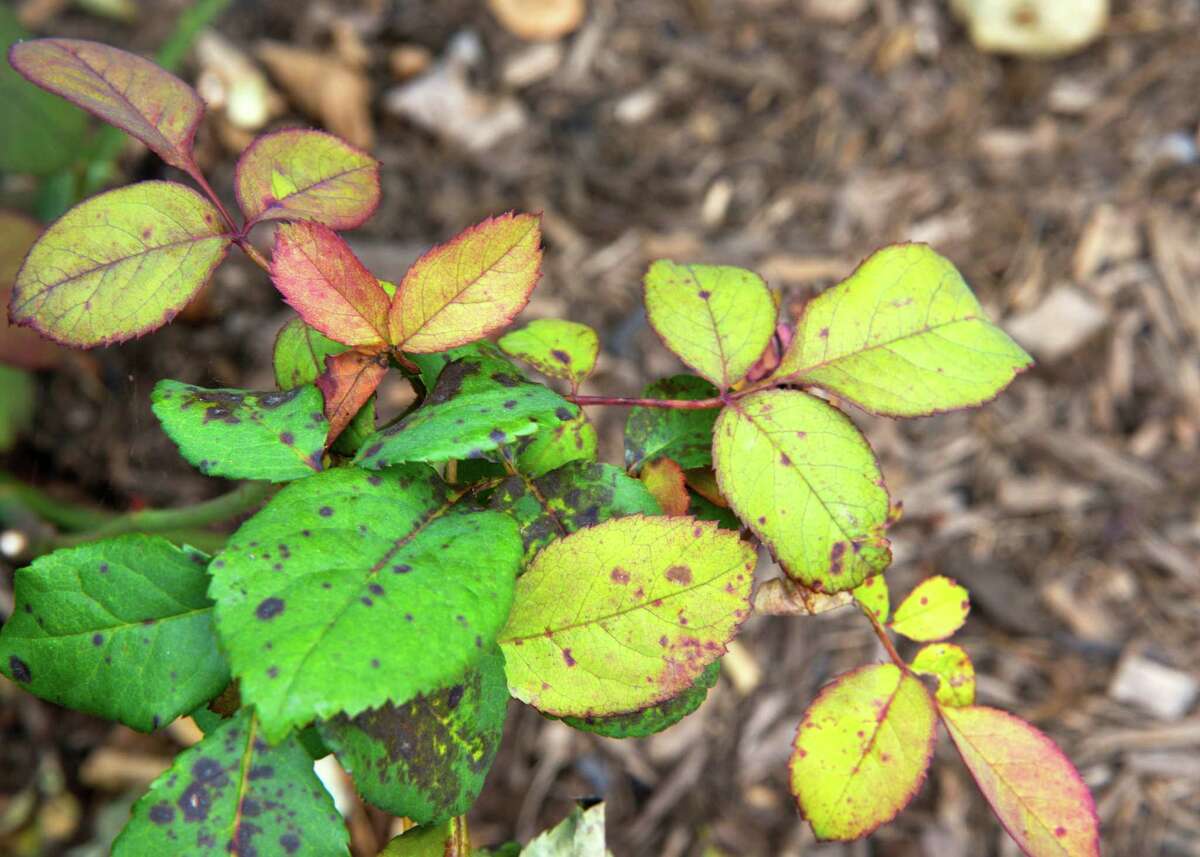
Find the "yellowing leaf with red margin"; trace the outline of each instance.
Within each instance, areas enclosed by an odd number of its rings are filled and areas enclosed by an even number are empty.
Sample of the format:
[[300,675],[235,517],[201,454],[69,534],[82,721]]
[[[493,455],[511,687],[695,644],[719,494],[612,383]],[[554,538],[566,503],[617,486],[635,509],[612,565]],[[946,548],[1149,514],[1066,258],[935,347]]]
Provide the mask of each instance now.
[[683,515],[687,513],[690,500],[687,490],[684,473],[677,463],[668,458],[660,458],[644,466],[640,474],[640,478],[666,515]]
[[911,668],[918,674],[934,676],[938,682],[936,697],[939,705],[957,707],[972,705],[975,699],[975,673],[973,665],[965,651],[953,643],[933,643],[922,648],[911,663]]
[[1098,821],[1092,796],[1073,765],[1048,737],[1025,721],[1007,712],[982,706],[940,707],[941,716],[955,745],[987,801],[1010,836],[1031,857],[1096,857],[1100,854]]
[[894,631],[917,642],[930,642],[948,638],[965,623],[970,607],[968,592],[964,587],[951,579],[943,576],[934,576],[924,580],[904,599],[896,610],[891,626]]
[[693,685],[707,666],[726,652],[726,646],[747,614],[756,552],[735,533],[692,518],[631,515],[588,527],[554,541],[541,550],[518,579],[512,612],[498,640],[505,654],[510,693],[543,712],[559,716],[599,717],[639,710],[681,694]]
[[862,837],[892,819],[914,798],[925,778],[935,742],[936,722],[933,702],[921,681],[890,663],[864,667],[838,677],[819,694],[805,714],[797,732],[790,767],[791,789],[818,839],[844,841]]
[[483,221],[444,244],[433,248],[416,262],[401,281],[389,312],[391,343],[413,353],[439,352],[477,340],[508,324],[525,305],[540,276],[541,253],[539,216],[512,213]]
[[235,187],[238,202],[250,225],[267,220],[300,220],[321,223],[337,230],[353,229],[359,226],[373,214],[380,201],[379,164],[374,158],[331,134],[313,130],[289,129],[260,137],[245,150],[237,163]]
[[301,222],[281,225],[277,231],[271,266],[271,276],[278,290],[307,323],[332,339],[347,345],[381,345],[386,343],[388,298],[378,281],[355,256],[343,239],[325,225]]
[[388,371],[387,357],[384,353],[372,354],[354,350],[325,357],[326,371],[315,380],[324,397],[325,402],[324,411],[330,426],[325,445],[332,444],[370,398]]
[[197,93],[183,81],[142,57],[97,42],[54,38],[28,41],[14,45],[8,55],[12,66],[31,82],[62,97],[140,140],[169,164],[193,175],[198,173],[192,157],[193,139],[205,107]]

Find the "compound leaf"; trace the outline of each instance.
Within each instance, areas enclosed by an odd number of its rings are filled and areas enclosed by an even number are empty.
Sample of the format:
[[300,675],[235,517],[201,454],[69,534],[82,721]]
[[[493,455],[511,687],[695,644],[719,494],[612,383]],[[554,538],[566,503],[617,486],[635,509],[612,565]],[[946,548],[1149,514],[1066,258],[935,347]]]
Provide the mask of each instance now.
[[307,323],[332,339],[350,346],[385,344],[387,337],[388,296],[378,280],[367,270],[337,233],[322,224],[301,222],[283,224],[277,229],[271,265],[272,280],[285,299]]
[[507,354],[528,363],[544,375],[568,380],[574,389],[593,372],[599,352],[599,340],[595,331],[587,325],[560,319],[540,319],[509,333],[497,340],[499,347]]
[[[635,407],[631,410],[626,424],[624,441],[626,466],[633,472],[638,472],[645,462],[664,456],[669,457],[685,469],[710,466],[713,428],[718,412],[717,408],[705,409],[648,408]],[[642,393],[643,398],[670,400],[701,400],[715,397],[719,391],[705,379],[690,375],[678,375],[650,384]]]
[[965,623],[970,607],[967,589],[956,582],[943,576],[934,576],[921,581],[897,608],[891,626],[894,631],[917,642],[931,642],[949,637]]
[[738,535],[687,517],[646,517],[639,515],[606,521],[552,542],[537,555],[518,582],[514,608],[499,639],[505,654],[509,688],[513,695],[541,711],[558,716],[596,717],[635,711],[668,700],[690,688],[708,665],[719,657],[747,614],[756,553]]
[[868,578],[861,584],[852,590],[852,596],[860,605],[870,611],[879,623],[887,623],[890,610],[890,595],[884,575],[879,574]]
[[645,301],[649,322],[670,349],[700,375],[725,390],[742,379],[767,348],[775,327],[776,307],[763,280],[753,272],[730,266],[684,265],[660,259],[651,265],[644,279]]
[[218,211],[192,189],[173,182],[147,181],[100,194],[73,208],[46,230],[34,245],[18,275],[12,292],[10,316],[14,323],[33,327],[45,336],[66,345],[89,347],[124,341],[165,325],[196,294],[225,256],[232,239],[223,233]]
[[375,394],[376,389],[387,374],[388,362],[386,354],[373,354],[355,350],[326,357],[326,369],[316,382],[324,397],[325,416],[330,423],[328,439],[331,443],[340,436]]
[[264,741],[259,720],[246,708],[236,716],[222,722],[200,742],[177,756],[173,765],[152,783],[148,792],[134,804],[131,821],[113,844],[113,857],[142,857],[153,854],[226,855],[288,855],[292,857],[326,857],[349,854],[348,832],[336,810],[333,801],[313,770],[312,759],[294,736],[273,747]]
[[256,706],[269,741],[312,719],[354,714],[390,702],[398,704],[453,683],[494,639],[507,616],[522,552],[515,523],[505,515],[453,506],[445,487],[430,468],[415,465],[371,473],[354,468],[336,468],[288,485],[237,531],[211,566],[211,594],[217,602],[217,626],[245,700]]
[[1098,821],[1092,796],[1073,765],[1044,733],[1008,712],[982,706],[940,707],[941,717],[960,755],[1006,831],[1026,853],[1038,857],[1096,857],[1100,854]]
[[19,73],[35,84],[62,97],[141,141],[169,164],[189,173],[197,172],[192,155],[193,139],[205,107],[198,94],[183,81],[144,58],[100,43],[72,39],[50,38],[17,43],[9,52],[9,61]]
[[322,412],[323,403],[320,391],[312,384],[280,392],[252,392],[234,389],[207,389],[171,380],[164,380],[157,383],[151,395],[152,410],[185,459],[206,475],[280,482],[307,476],[322,469],[322,457],[328,424]]
[[843,675],[823,689],[806,712],[796,734],[790,767],[791,789],[805,818],[809,821],[817,838],[824,840],[850,840],[864,836],[895,817],[915,797],[927,772],[936,737],[936,718],[933,702],[921,681],[890,663],[864,667]]
[[39,697],[149,732],[217,695],[229,680],[229,669],[218,650],[212,622],[212,603],[206,595],[207,577],[202,554],[184,552],[159,536],[126,535],[48,554],[15,574],[15,609],[0,633],[0,670]]
[[352,777],[360,794],[368,801],[394,815],[407,817],[420,824],[435,824],[467,811],[479,794],[502,737],[508,699],[503,656],[494,645],[450,687],[417,697],[400,705],[388,704],[350,718],[344,715],[320,725],[320,735]]
[[949,643],[933,643],[922,648],[911,663],[912,670],[920,674],[934,676],[938,682],[936,698],[939,705],[957,707],[973,705],[975,697],[975,673],[973,665],[965,651],[959,646]]
[[796,335],[774,377],[821,386],[873,413],[895,416],[918,416],[982,404],[996,395],[1033,362],[1029,356],[989,319],[954,265],[924,244],[905,244],[884,248],[867,259],[850,277],[808,303],[799,322]]
[[543,475],[573,461],[595,461],[597,456],[598,439],[596,430],[582,411],[577,416],[570,420],[540,430],[519,442],[515,465],[518,471],[530,477],[535,477]]
[[250,225],[267,220],[293,220],[320,223],[337,230],[355,229],[373,214],[380,201],[379,163],[369,155],[333,135],[314,130],[290,129],[261,136],[244,151],[237,164],[235,182],[237,200]]
[[681,694],[651,707],[630,713],[598,718],[563,717],[563,722],[576,729],[612,738],[634,738],[647,737],[662,731],[674,725],[698,709],[707,697],[709,691],[717,682],[720,672],[720,662],[716,661],[707,666],[692,686]]
[[830,592],[852,589],[868,578],[885,570],[891,559],[884,529],[888,513],[888,498],[874,454],[861,434],[844,414],[817,398],[795,390],[767,390],[735,401],[723,410],[714,429],[713,456],[721,492],[741,520],[770,548],[787,573],[809,588]]
[[641,471],[640,479],[655,498],[665,515],[682,515],[687,514],[690,503],[684,472],[676,462],[664,457],[646,464]]
[[540,217],[533,215],[512,213],[486,220],[426,253],[406,273],[392,302],[390,314],[391,343],[413,353],[442,351],[480,339],[509,323],[525,305],[541,274]]

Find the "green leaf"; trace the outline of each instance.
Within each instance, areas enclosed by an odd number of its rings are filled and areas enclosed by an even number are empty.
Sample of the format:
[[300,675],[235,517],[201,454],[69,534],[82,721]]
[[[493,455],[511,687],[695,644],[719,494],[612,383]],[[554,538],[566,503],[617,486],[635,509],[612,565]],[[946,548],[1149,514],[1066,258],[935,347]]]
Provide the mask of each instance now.
[[189,854],[286,855],[290,857],[326,857],[349,854],[349,836],[330,796],[314,772],[311,759],[294,736],[273,747],[265,743],[258,719],[245,708],[235,717],[224,721],[200,742],[177,756],[173,765],[153,782],[148,792],[134,804],[131,820],[113,844],[113,857]]
[[928,770],[936,737],[934,705],[921,681],[890,663],[864,667],[838,677],[822,691],[806,712],[797,732],[790,768],[791,789],[818,839],[847,841],[864,836],[895,817],[917,794]]
[[232,389],[208,389],[164,379],[155,386],[151,398],[153,412],[185,458],[206,475],[280,482],[300,478],[321,470],[325,436],[328,426],[322,411],[323,401],[320,391],[310,385],[279,392],[254,392]]
[[684,265],[660,259],[651,265],[645,277],[645,301],[649,322],[670,349],[700,375],[725,390],[743,379],[765,350],[774,331],[777,313],[775,304],[763,280],[753,272],[730,266]]
[[554,827],[531,840],[520,853],[522,857],[603,857],[609,853],[605,848],[605,804],[599,803],[586,809],[576,806],[568,817]]
[[189,173],[198,173],[192,157],[192,142],[204,110],[204,105],[197,93],[183,81],[142,57],[96,42],[58,38],[33,40],[13,45],[8,60],[19,73],[35,84],[60,96],[138,139],[169,164]]
[[[625,462],[630,471],[637,472],[645,462],[664,456],[673,459],[685,469],[710,466],[713,428],[719,409],[679,409],[634,407],[630,412],[625,430]],[[643,398],[671,400],[700,400],[715,397],[718,393],[717,388],[703,379],[689,375],[678,375],[652,383],[642,393]]]
[[853,597],[858,603],[871,612],[880,623],[887,623],[890,609],[890,595],[884,575],[879,574],[868,578],[861,584],[852,590]]
[[576,461],[591,462],[597,458],[598,437],[595,429],[582,411],[572,419],[554,426],[541,429],[535,434],[521,440],[518,444],[518,453],[515,464],[519,472],[531,477],[541,476],[566,464]]
[[320,733],[354,781],[362,798],[394,815],[407,817],[419,824],[434,824],[466,812],[480,793],[502,737],[509,697],[505,680],[503,656],[494,645],[451,686],[396,705],[388,704],[350,718],[342,716],[319,725]]
[[816,398],[800,391],[768,390],[739,399],[722,411],[714,431],[713,456],[721,492],[741,520],[766,544],[789,575],[811,589],[831,592],[852,589],[869,577],[882,572],[890,562],[890,551],[884,533],[890,504],[874,454],[857,428],[838,410]]
[[[414,828],[391,840],[378,857],[473,857],[486,853],[474,851],[470,848],[470,841],[464,817],[457,817],[438,824]],[[518,846],[516,855],[521,851]]]
[[421,407],[400,421],[378,432],[365,442],[354,463],[373,469],[401,462],[433,462],[480,457],[484,454],[544,428],[575,419],[579,413],[578,408],[544,386],[526,381],[515,368],[489,348],[476,357],[464,357],[449,364],[440,372],[436,383]]
[[13,614],[0,632],[0,670],[39,697],[145,731],[153,730],[216,696],[229,681],[229,671],[215,640],[203,555],[184,552],[159,536],[126,535],[48,554],[15,574],[15,604]]
[[34,416],[35,396],[36,391],[33,376],[20,369],[0,365],[0,452],[7,451],[15,444],[17,437],[31,425]]
[[982,404],[995,396],[1020,372],[1032,365],[1032,358],[990,321],[954,265],[924,244],[904,244],[884,248],[870,257],[846,280],[809,302],[798,324],[797,333],[774,377],[820,386],[874,413],[892,416],[918,416]]
[[1092,796],[1074,766],[1048,737],[1028,723],[1004,711],[980,706],[940,707],[940,714],[954,743],[980,789],[1007,832],[1028,855],[1064,857],[1097,857],[1100,853],[1099,824]]
[[491,508],[509,513],[519,524],[526,563],[542,548],[557,538],[614,518],[637,514],[654,516],[662,513],[659,505],[641,482],[628,476],[618,468],[604,463],[573,462],[540,477],[531,478],[523,474],[508,477],[495,489],[489,504]]
[[963,586],[944,576],[933,576],[922,581],[902,602],[896,610],[891,626],[894,631],[917,642],[931,642],[949,637],[965,623],[970,607],[968,592]]
[[917,654],[911,664],[912,669],[919,674],[934,676],[938,683],[936,698],[939,705],[957,707],[973,705],[975,697],[975,673],[973,665],[965,651],[959,646],[949,643],[933,643],[923,647]]
[[717,505],[707,498],[689,489],[689,509],[692,515],[701,520],[714,522],[721,527],[735,532],[742,530],[742,524],[729,508]]
[[540,319],[533,322],[500,338],[497,345],[506,353],[529,364],[544,375],[568,380],[574,389],[593,372],[599,352],[599,341],[596,332],[587,325],[559,319]]
[[437,352],[475,341],[508,324],[525,305],[540,276],[541,253],[539,216],[512,213],[486,220],[425,254],[409,269],[399,286],[390,310],[391,343],[413,353]]
[[88,347],[124,341],[165,325],[196,294],[224,258],[232,239],[223,233],[220,217],[214,206],[190,188],[171,182],[147,181],[100,194],[73,208],[44,232],[30,252],[13,288],[10,316],[14,323],[33,327],[47,337],[69,346]]
[[399,704],[453,683],[493,640],[508,614],[521,552],[515,524],[507,516],[454,506],[444,486],[429,468],[408,465],[374,473],[340,467],[288,485],[234,534],[226,550],[211,564],[211,594],[217,602],[217,627],[245,699],[256,706],[269,741],[314,718],[356,713],[391,702]]
[[720,672],[720,661],[708,665],[692,686],[681,694],[661,703],[639,711],[602,718],[563,717],[563,722],[576,729],[613,738],[639,738],[658,733],[674,725],[699,708],[718,679]]
[[513,610],[500,637],[511,694],[543,712],[560,716],[596,717],[635,711],[667,700],[689,689],[708,665],[720,657],[748,611],[756,552],[735,534],[686,517],[644,517],[639,515],[608,521],[561,538],[540,551],[519,581]]
[[374,213],[380,200],[379,161],[331,134],[307,129],[290,129],[258,137],[242,154],[236,168],[235,189],[238,202],[250,225],[267,220],[292,220],[316,222],[337,230],[355,229]]

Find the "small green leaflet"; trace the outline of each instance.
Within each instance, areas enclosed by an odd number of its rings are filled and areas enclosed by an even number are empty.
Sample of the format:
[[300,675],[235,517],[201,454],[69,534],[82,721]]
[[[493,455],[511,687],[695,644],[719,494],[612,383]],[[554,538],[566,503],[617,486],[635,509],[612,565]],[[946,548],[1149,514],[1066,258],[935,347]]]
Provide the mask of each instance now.
[[[391,840],[378,857],[477,857],[492,853],[488,851],[476,851],[471,849],[465,818],[460,816],[439,824],[414,828]],[[518,846],[512,857],[521,853]]]
[[613,738],[639,738],[658,733],[674,725],[699,708],[718,679],[720,671],[720,662],[716,661],[708,666],[693,685],[685,692],[669,700],[639,711],[602,718],[563,717],[563,722],[576,729]]
[[[625,429],[625,460],[628,468],[636,474],[644,463],[666,455],[685,469],[710,466],[713,429],[719,409],[679,409],[634,407],[630,412]],[[643,398],[671,400],[700,400],[715,397],[718,393],[717,388],[704,379],[689,375],[678,375],[652,383],[642,393]]]
[[768,390],[741,398],[723,410],[714,429],[713,454],[720,490],[740,519],[769,547],[788,574],[809,588],[829,592],[853,589],[866,579],[886,569],[891,554],[884,533],[890,504],[874,454],[863,436],[844,414],[818,399],[800,391]]
[[682,265],[666,260],[653,262],[645,276],[645,303],[650,324],[671,350],[700,375],[725,390],[742,380],[766,349],[775,327],[777,311],[773,300],[763,280],[753,272],[729,266]]
[[131,819],[113,845],[112,857],[145,857],[149,855],[287,855],[291,857],[326,857],[349,854],[348,832],[336,810],[333,801],[314,772],[311,758],[294,736],[273,747],[265,743],[258,719],[245,708],[237,716],[224,721],[199,743],[179,754],[171,768],[158,777],[133,807]]
[[852,590],[852,596],[862,607],[870,611],[879,623],[887,623],[890,609],[890,595],[884,575],[879,574],[868,578],[861,584]]
[[794,339],[774,376],[823,387],[871,412],[891,416],[919,416],[982,404],[1000,392],[1017,374],[1032,365],[1032,359],[989,319],[954,265],[924,244],[904,244],[886,247],[868,258],[849,278],[806,304]]
[[573,461],[595,461],[597,456],[598,437],[595,428],[581,411],[574,419],[543,429],[519,442],[515,465],[518,471],[530,477],[540,476]]
[[467,811],[479,795],[502,737],[509,697],[505,680],[503,655],[494,645],[452,685],[397,706],[391,704],[363,712],[352,718],[342,716],[319,725],[321,736],[351,776],[364,799],[394,815],[407,817],[422,825],[435,824]]
[[310,385],[279,392],[254,392],[230,389],[207,389],[164,379],[156,385],[151,396],[153,412],[185,458],[206,475],[280,482],[300,478],[321,470],[324,443],[328,425],[323,413],[323,400],[319,389]]
[[930,642],[944,639],[950,636],[965,623],[970,607],[967,589],[945,576],[933,576],[922,581],[898,606],[890,627],[899,634],[919,642]]
[[594,370],[599,351],[599,342],[596,332],[587,325],[559,319],[539,319],[498,339],[498,345],[506,354],[526,362],[545,375],[566,380],[576,389]]
[[646,517],[639,515],[606,521],[554,541],[539,553],[518,581],[514,608],[499,639],[505,655],[509,687],[514,696],[545,713],[561,716],[598,717],[635,711],[667,700],[689,689],[708,665],[719,657],[747,614],[756,553],[738,535],[687,517]]
[[159,536],[126,535],[48,554],[15,574],[15,612],[0,631],[0,671],[39,697],[145,731],[160,727],[217,695],[229,680],[229,670],[217,647],[202,554],[182,551]]
[[489,348],[476,357],[466,357],[454,361],[441,370],[436,383],[421,408],[393,425],[381,430],[365,441],[354,462],[374,470],[395,463],[416,461],[433,462],[481,457],[486,453],[546,427],[575,419],[580,410],[546,387],[526,381],[513,366]]
[[959,646],[949,643],[933,643],[923,647],[912,661],[911,667],[917,673],[936,677],[938,682],[936,697],[938,704],[944,706],[959,707],[973,704],[975,697],[975,673],[973,665],[965,651]]
[[586,809],[577,805],[568,817],[553,828],[534,838],[520,852],[521,857],[607,857],[611,857],[611,853],[605,849],[605,804],[599,803]]
[[343,712],[350,715],[391,702],[398,704],[453,683],[492,641],[507,617],[522,551],[515,523],[505,515],[455,506],[439,478],[427,466],[411,465],[373,473],[349,467],[329,470],[288,485],[231,537],[228,548],[210,564],[218,630],[240,685],[243,700],[257,706],[267,740],[278,740],[292,728]]
[[890,663],[864,667],[843,675],[824,688],[806,712],[797,732],[791,764],[791,789],[818,839],[846,841],[862,837],[892,819],[913,799],[924,780],[934,748],[936,717],[932,700],[921,681]]

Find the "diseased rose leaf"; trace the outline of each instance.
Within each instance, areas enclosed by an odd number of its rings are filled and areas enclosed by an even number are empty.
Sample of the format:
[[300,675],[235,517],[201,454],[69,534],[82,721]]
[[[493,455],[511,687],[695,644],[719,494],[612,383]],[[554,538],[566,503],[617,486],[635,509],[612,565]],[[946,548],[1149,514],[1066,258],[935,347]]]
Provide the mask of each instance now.
[[[626,425],[624,442],[626,466],[635,474],[645,462],[664,456],[669,457],[686,469],[710,466],[713,428],[719,409],[680,409],[635,407],[631,409]],[[643,398],[671,400],[700,400],[715,397],[719,391],[707,381],[692,375],[678,375],[650,384],[642,393]]]
[[512,213],[486,220],[427,252],[411,267],[399,285],[390,310],[391,343],[413,353],[442,351],[480,339],[509,323],[525,305],[540,276],[541,253],[539,216]]
[[640,479],[654,497],[666,515],[684,515],[688,513],[690,499],[684,473],[678,464],[669,458],[663,457],[648,463],[642,468]]
[[541,430],[517,442],[518,453],[515,464],[518,471],[530,477],[538,477],[574,461],[591,462],[597,458],[598,437],[595,429],[582,411],[575,418]]
[[720,492],[715,472],[711,467],[692,468],[684,472],[685,480],[689,489],[696,494],[705,498],[714,505],[723,508],[728,508],[729,504]]
[[973,665],[965,651],[953,643],[933,643],[922,647],[910,665],[916,673],[937,677],[936,701],[943,706],[961,707],[974,704],[975,695],[975,673]]
[[717,682],[720,672],[720,661],[714,661],[704,670],[696,681],[688,690],[659,704],[634,712],[598,718],[563,717],[563,722],[576,729],[612,738],[634,738],[647,737],[671,727],[698,709],[707,697],[709,691]]
[[133,807],[131,820],[113,844],[112,857],[143,857],[154,854],[169,855],[287,855],[291,857],[326,857],[349,854],[349,836],[332,799],[313,770],[312,760],[294,735],[273,747],[266,742],[258,719],[246,708],[236,715],[222,722],[199,743],[179,754],[170,768],[158,777]]
[[927,773],[936,737],[936,718],[933,702],[921,681],[890,663],[864,667],[842,675],[824,688],[805,713],[797,731],[790,766],[791,791],[818,839],[847,841],[867,835],[895,817],[916,795]]
[[386,344],[388,297],[377,278],[365,268],[342,238],[329,228],[320,224],[300,222],[283,224],[277,229],[271,265],[272,280],[285,299],[299,314],[305,322],[332,339],[350,346]]
[[700,494],[689,489],[690,507],[691,514],[701,520],[714,522],[723,528],[737,532],[743,529],[742,525],[730,509],[724,506],[719,506]]
[[863,607],[871,612],[880,623],[887,623],[890,610],[890,595],[884,575],[880,574],[869,577],[852,591],[853,598]]
[[0,670],[28,691],[44,699],[145,731],[156,729],[217,695],[229,681],[229,669],[219,651],[212,622],[212,603],[206,595],[205,557],[197,552],[184,552],[160,536],[127,535],[50,553],[15,573],[15,601],[13,613],[0,632]]
[[508,333],[497,341],[499,346],[507,355],[524,361],[544,375],[569,381],[574,389],[594,371],[599,351],[599,340],[595,331],[587,325],[561,319],[541,319],[533,321],[521,328]]
[[236,167],[235,190],[238,202],[250,225],[267,220],[311,221],[338,230],[356,229],[373,214],[380,201],[379,161],[337,137],[320,131],[304,129],[289,129],[259,137],[242,154]]
[[326,370],[317,380],[317,385],[324,397],[325,416],[329,423],[328,443],[335,441],[373,397],[377,388],[388,372],[388,362],[386,354],[380,353],[372,354],[359,351],[347,351],[325,358]]
[[897,608],[890,626],[893,630],[914,641],[929,642],[945,639],[961,628],[965,622],[970,609],[968,593],[965,587],[944,576],[933,576],[921,581]]
[[184,82],[147,59],[100,43],[71,39],[52,38],[27,41],[14,45],[9,53],[9,61],[19,73],[35,84],[62,97],[141,141],[169,164],[189,173],[198,173],[192,155],[193,138],[204,111],[204,104],[196,92]]
[[15,281],[9,313],[12,322],[30,327],[58,342],[80,348],[122,342],[165,325],[201,289],[225,256],[232,239],[223,233],[219,213],[206,199],[180,183],[147,181],[100,194],[71,209],[43,233],[31,250]]
[[282,482],[308,476],[322,469],[322,457],[328,424],[324,416],[322,396],[316,386],[308,385],[281,392],[254,392],[232,389],[207,389],[170,380],[157,383],[151,395],[151,407],[166,433],[179,448],[181,455],[205,475]]
[[408,817],[419,824],[436,824],[467,811],[480,793],[502,737],[509,697],[505,680],[503,655],[494,645],[451,686],[416,697],[400,705],[387,704],[352,717],[340,716],[319,725],[320,735],[352,777],[360,796],[393,815]]
[[513,610],[498,639],[505,654],[509,688],[514,696],[546,713],[561,716],[598,717],[635,711],[668,700],[691,687],[706,667],[726,652],[725,646],[748,613],[755,551],[735,534],[691,518],[634,516],[605,521],[554,541],[540,552],[518,580]]
[[516,526],[508,516],[451,505],[452,498],[434,472],[425,466],[411,465],[374,473],[348,467],[329,470],[287,486],[232,536],[227,547],[210,565],[218,628],[244,699],[259,711],[268,741],[310,721],[403,702],[453,683],[493,640],[507,616],[522,552]]
[[661,259],[651,265],[644,279],[646,308],[650,324],[671,350],[700,375],[725,390],[742,379],[764,352],[774,331],[777,313],[774,302],[763,280],[753,272],[730,266],[684,265]]
[[713,457],[721,493],[739,517],[770,549],[787,573],[809,588],[830,592],[853,589],[870,576],[881,573],[890,562],[890,550],[884,534],[889,500],[874,454],[863,436],[844,414],[821,400],[800,391],[768,390],[738,399],[723,410],[714,429]]
[[[391,840],[377,857],[480,857],[492,853],[488,850],[478,851],[471,848],[465,817],[460,816],[435,825],[416,827]],[[511,857],[516,857],[520,852],[519,846]]]
[[993,398],[1033,361],[1011,338],[987,319],[981,306],[953,264],[924,244],[903,244],[884,248],[864,261],[850,277],[806,304],[794,339],[774,377],[820,386],[874,413],[892,416],[919,416],[981,404]]
[[1009,713],[992,708],[975,706],[939,708],[941,717],[959,753],[1005,830],[1027,854],[1069,857],[1096,857],[1100,854],[1099,825],[1092,796],[1075,768],[1053,741],[1030,724]]
[[531,840],[520,852],[520,857],[613,857],[605,847],[605,804],[599,803],[585,809],[577,805],[562,822]]

